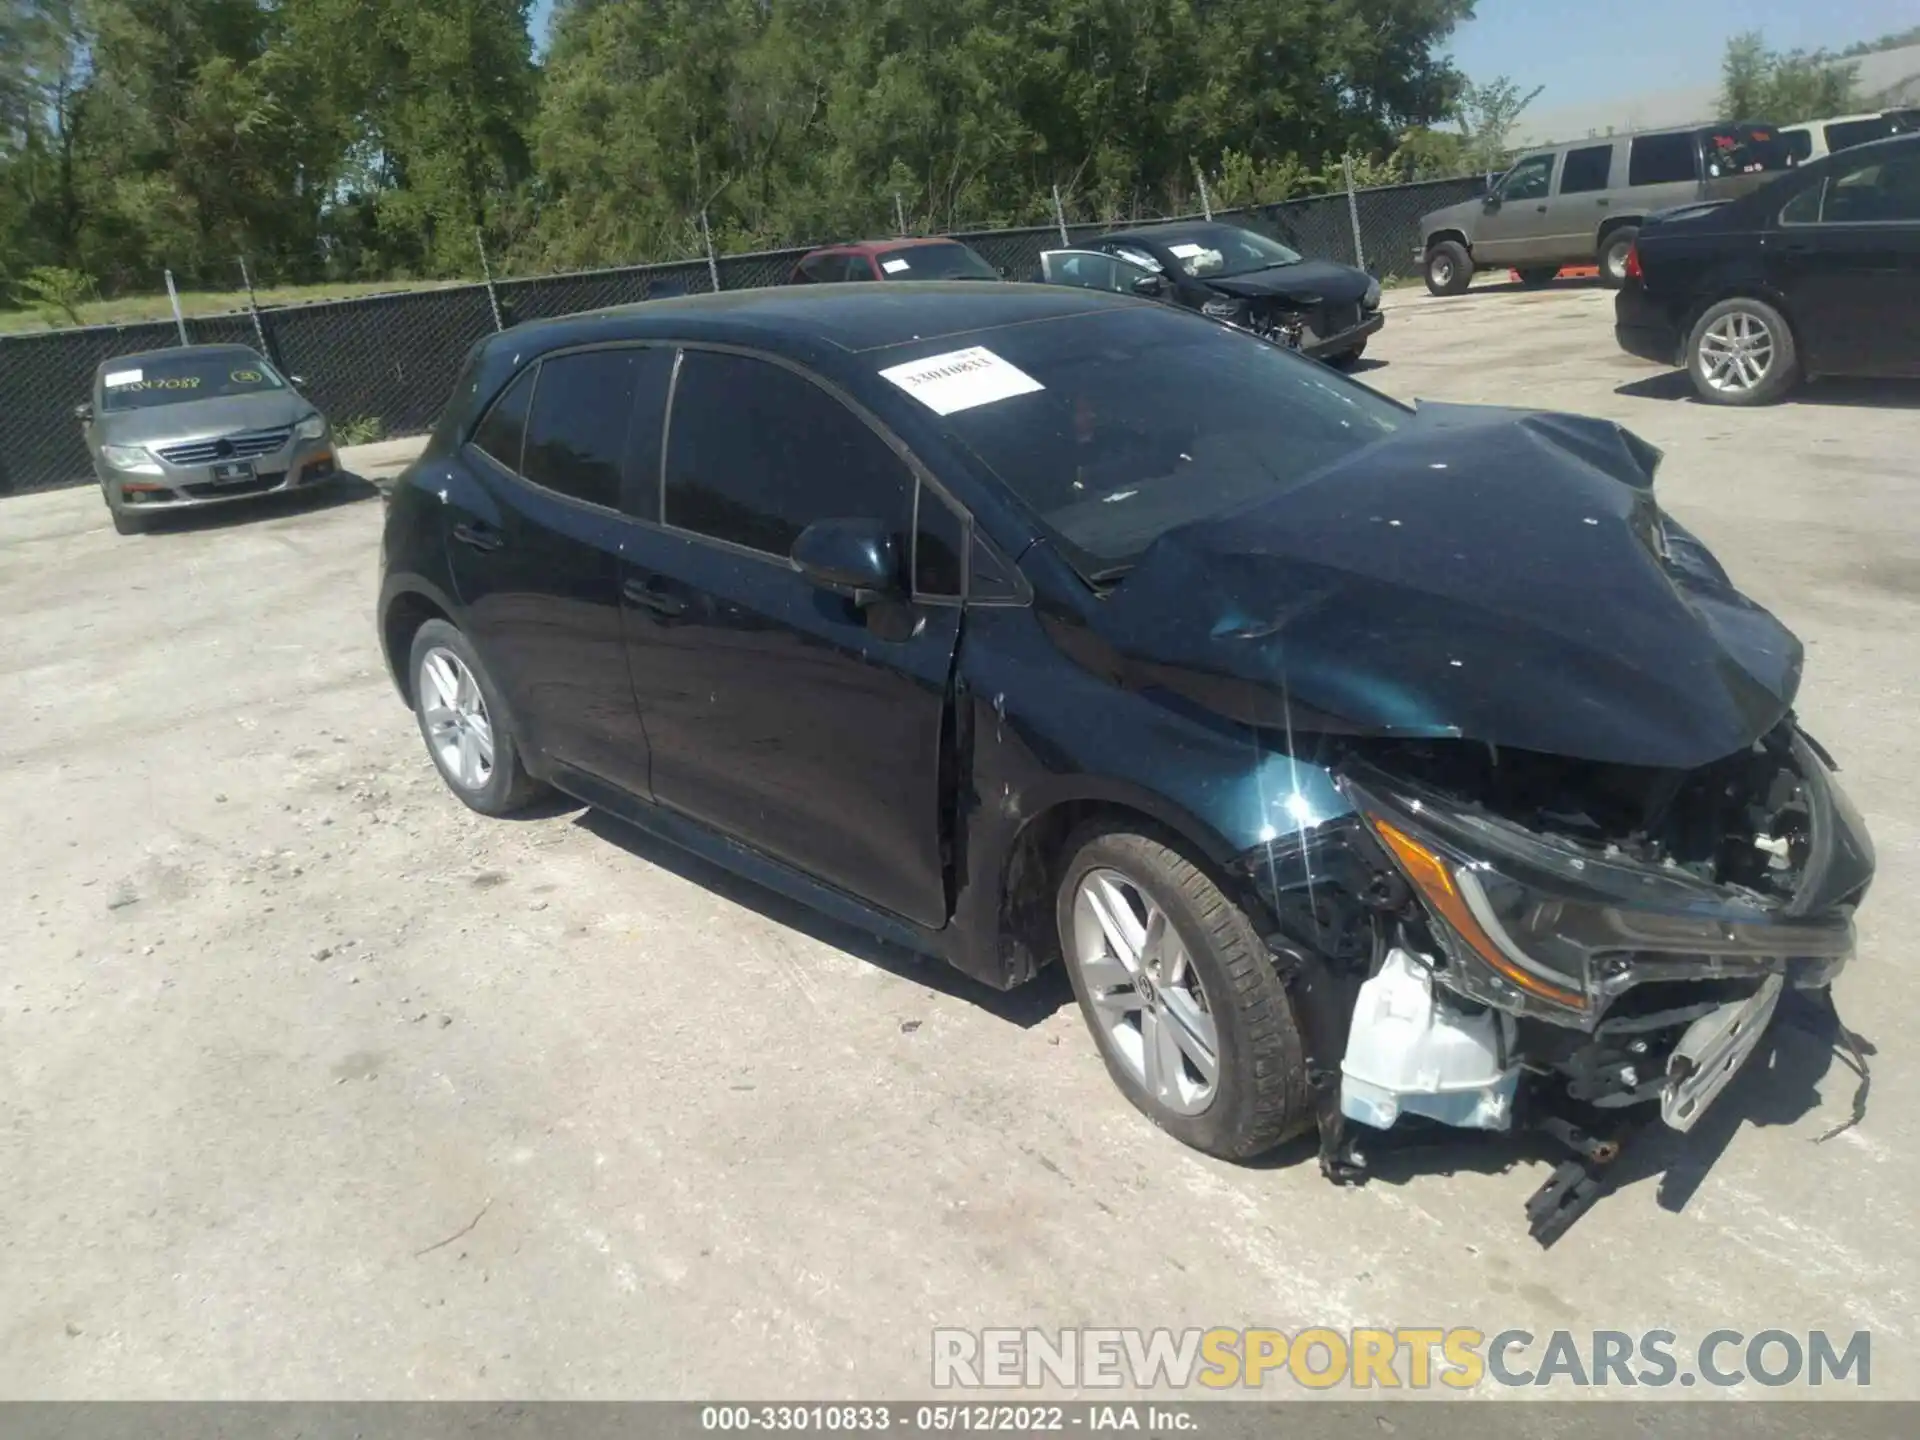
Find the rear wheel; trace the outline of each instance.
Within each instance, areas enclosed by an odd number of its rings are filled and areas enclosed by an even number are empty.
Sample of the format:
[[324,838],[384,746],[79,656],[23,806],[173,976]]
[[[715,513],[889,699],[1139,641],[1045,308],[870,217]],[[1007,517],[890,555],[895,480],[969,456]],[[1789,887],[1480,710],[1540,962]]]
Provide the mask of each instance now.
[[1465,247],[1457,241],[1445,240],[1436,243],[1428,249],[1425,261],[1425,279],[1429,291],[1436,295],[1457,295],[1465,292],[1470,285],[1473,273],[1473,263]]
[[449,789],[468,807],[488,816],[505,816],[523,808],[543,793],[544,787],[525,772],[513,730],[493,684],[467,638],[449,622],[435,619],[422,624],[410,649],[411,692],[418,725],[430,755]]
[[1620,288],[1626,281],[1628,258],[1639,233],[1636,226],[1621,226],[1607,232],[1601,239],[1597,260],[1601,280],[1608,288]]
[[1137,1108],[1184,1143],[1218,1157],[1243,1160],[1267,1150],[1304,1128],[1312,1115],[1303,1048],[1288,994],[1252,924],[1207,875],[1176,850],[1151,835],[1098,826],[1082,830],[1069,843],[1057,898],[1057,922],[1073,989],[1112,1078]]
[[1537,288],[1552,282],[1558,275],[1558,267],[1528,267],[1518,269],[1516,273],[1522,285],[1531,288]]
[[1688,370],[1699,395],[1712,403],[1739,406],[1757,406],[1775,402],[1800,379],[1800,370],[1794,338],[1783,315],[1766,302],[1747,297],[1736,297],[1709,307],[1694,324],[1687,343]]

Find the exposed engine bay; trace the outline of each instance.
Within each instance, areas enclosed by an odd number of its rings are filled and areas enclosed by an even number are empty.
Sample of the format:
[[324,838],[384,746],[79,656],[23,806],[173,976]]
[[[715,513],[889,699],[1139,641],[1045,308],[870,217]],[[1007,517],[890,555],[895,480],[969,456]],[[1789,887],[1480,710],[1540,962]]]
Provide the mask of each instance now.
[[1831,778],[1832,764],[1789,716],[1745,750],[1689,772],[1588,762],[1462,741],[1352,739],[1334,768],[1360,816],[1276,846],[1261,882],[1283,931],[1274,950],[1293,981],[1313,1059],[1325,1174],[1344,1184],[1365,1178],[1367,1148],[1395,1134],[1404,1116],[1461,1130],[1539,1130],[1572,1152],[1528,1207],[1534,1235],[1549,1245],[1606,1189],[1606,1171],[1629,1132],[1656,1118],[1675,1131],[1691,1130],[1755,1052],[1788,988],[1826,994],[1853,951],[1853,912],[1872,880],[1873,856],[1859,818]]

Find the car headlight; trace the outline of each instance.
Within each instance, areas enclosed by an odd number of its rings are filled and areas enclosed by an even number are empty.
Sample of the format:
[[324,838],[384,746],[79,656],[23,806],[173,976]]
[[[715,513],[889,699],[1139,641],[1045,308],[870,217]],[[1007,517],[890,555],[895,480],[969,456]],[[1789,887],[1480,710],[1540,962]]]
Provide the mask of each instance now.
[[1378,279],[1373,279],[1369,284],[1363,298],[1363,308],[1370,311],[1379,308],[1382,296],[1382,291]]
[[113,468],[130,473],[154,475],[160,475],[165,472],[144,447],[123,445],[101,445],[101,457]]
[[327,421],[323,415],[316,413],[300,421],[295,428],[295,434],[298,439],[305,441],[317,440],[327,432]]
[[1216,297],[1205,300],[1201,307],[1201,313],[1211,318],[1226,321],[1238,321],[1246,312],[1246,302],[1232,297]]

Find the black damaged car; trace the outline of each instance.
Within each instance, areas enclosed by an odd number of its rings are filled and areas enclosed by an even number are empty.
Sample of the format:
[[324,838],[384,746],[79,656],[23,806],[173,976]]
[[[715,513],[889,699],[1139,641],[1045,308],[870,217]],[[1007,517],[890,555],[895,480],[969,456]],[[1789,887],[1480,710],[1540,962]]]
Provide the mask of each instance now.
[[393,678],[450,790],[482,814],[506,815],[551,786],[999,988],[1063,962],[1096,1045],[1127,1098],[1187,1144],[1240,1159],[1315,1127],[1330,1176],[1364,1174],[1362,1139],[1418,1121],[1482,1130],[1543,1129],[1573,1149],[1536,1207],[1535,1230],[1549,1239],[1593,1196],[1622,1128],[1650,1117],[1691,1127],[1759,1043],[1786,986],[1824,992],[1848,959],[1874,860],[1862,823],[1793,711],[1803,651],[1654,500],[1655,450],[1606,421],[1501,409],[1403,405],[1245,332],[1142,300],[1040,285],[810,286],[674,300],[517,327],[480,346],[427,450],[392,491],[378,626]]
[[1225,222],[1180,222],[1143,226],[1098,237],[1082,247],[1042,252],[1039,278],[1045,282],[1159,299],[1238,326],[1342,368],[1349,368],[1363,356],[1369,338],[1383,327],[1380,284],[1364,271],[1334,262],[1308,259],[1264,234]]

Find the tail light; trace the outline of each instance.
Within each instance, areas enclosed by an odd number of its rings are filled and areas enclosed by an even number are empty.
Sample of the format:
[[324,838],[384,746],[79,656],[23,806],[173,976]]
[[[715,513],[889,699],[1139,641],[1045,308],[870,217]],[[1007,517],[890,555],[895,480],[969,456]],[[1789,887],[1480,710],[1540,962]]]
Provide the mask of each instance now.
[[1637,281],[1643,279],[1643,270],[1637,242],[1630,246],[1625,263],[1625,278]]

